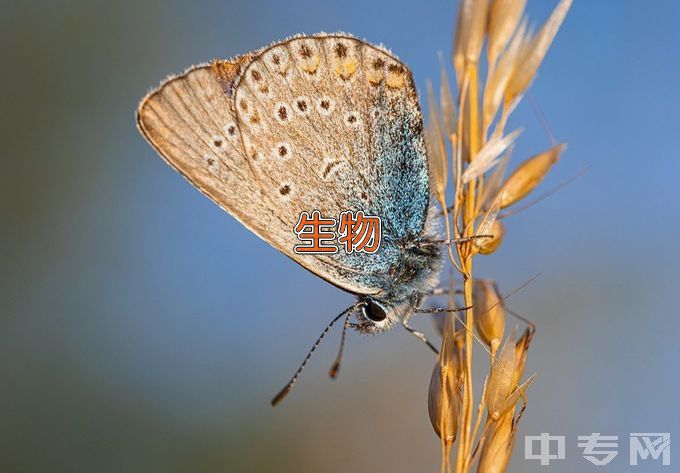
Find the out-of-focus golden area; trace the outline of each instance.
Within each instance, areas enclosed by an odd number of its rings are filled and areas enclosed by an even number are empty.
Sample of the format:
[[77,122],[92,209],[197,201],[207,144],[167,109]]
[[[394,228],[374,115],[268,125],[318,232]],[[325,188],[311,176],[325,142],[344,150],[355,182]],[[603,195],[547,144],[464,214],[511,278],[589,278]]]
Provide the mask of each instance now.
[[[297,471],[302,472],[439,471],[440,445],[427,416],[427,391],[435,357],[401,328],[375,338],[349,333],[340,379],[331,382],[326,375],[337,349],[338,328],[329,335],[290,396],[274,410],[268,405],[324,326],[354,300],[275,251],[210,202],[160,160],[135,129],[134,112],[141,97],[166,76],[199,62],[242,54],[296,33],[343,30],[392,49],[412,70],[421,93],[428,78],[439,82],[438,50],[450,57],[456,4],[454,0],[350,2],[288,1],[105,2],[84,0],[5,2],[0,5],[1,64],[0,281],[0,471],[9,473]],[[531,102],[537,103],[555,135],[569,147],[540,190],[550,189],[590,166],[589,171],[557,194],[507,221],[504,243],[493,255],[477,257],[476,274],[496,280],[505,294],[539,273],[538,279],[507,301],[508,307],[538,324],[525,372],[539,374],[530,390],[510,471],[659,471],[659,461],[628,466],[628,435],[634,432],[676,432],[680,430],[678,364],[678,234],[680,161],[677,146],[680,67],[679,4],[673,0],[642,3],[631,0],[576,1],[540,69],[529,99],[514,114],[509,125],[526,129],[515,148],[512,165],[551,146]],[[524,435],[566,435],[567,459],[545,467],[524,458]],[[577,435],[619,435],[620,454],[608,467],[597,468],[583,459]],[[540,25],[557,1],[528,1],[528,16]],[[412,322],[432,337],[435,332],[427,315]],[[475,372],[487,372],[487,357],[476,356]]]

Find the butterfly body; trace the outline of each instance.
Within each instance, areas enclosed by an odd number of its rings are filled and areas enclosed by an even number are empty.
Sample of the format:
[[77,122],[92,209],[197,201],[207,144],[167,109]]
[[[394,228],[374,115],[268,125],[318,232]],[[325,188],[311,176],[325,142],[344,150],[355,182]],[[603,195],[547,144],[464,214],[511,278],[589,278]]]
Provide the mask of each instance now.
[[[439,247],[421,244],[437,238],[430,196],[428,166],[423,135],[423,122],[412,77],[405,65],[384,49],[343,34],[294,37],[261,50],[229,61],[219,60],[189,69],[185,74],[168,79],[142,101],[138,111],[138,125],[143,135],[167,162],[195,186],[260,237],[310,271],[337,286],[356,295],[375,317],[365,311],[357,326],[361,331],[378,332],[409,316],[414,308],[414,302],[436,285],[443,260]],[[300,254],[293,251],[298,239],[292,230],[302,212],[317,211],[333,218],[348,210],[380,217],[382,225],[381,243],[376,253],[338,251],[333,254]]]

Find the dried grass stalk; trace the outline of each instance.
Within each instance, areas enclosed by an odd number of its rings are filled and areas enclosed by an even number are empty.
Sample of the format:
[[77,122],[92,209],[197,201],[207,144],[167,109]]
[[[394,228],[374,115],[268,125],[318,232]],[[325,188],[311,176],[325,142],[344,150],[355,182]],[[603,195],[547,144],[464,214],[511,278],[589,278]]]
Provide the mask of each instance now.
[[[466,311],[464,319],[448,315],[441,328],[442,347],[429,384],[428,409],[433,428],[442,441],[442,472],[451,471],[450,454],[453,444],[457,442],[457,452],[453,466],[456,473],[468,473],[479,460],[478,472],[501,473],[507,470],[518,422],[526,405],[526,391],[534,379],[534,375],[521,382],[533,330],[528,328],[518,340],[514,335],[505,338],[505,304],[493,282],[473,279],[473,261],[476,254],[491,254],[500,247],[506,229],[498,219],[500,210],[521,200],[539,184],[559,158],[564,147],[559,145],[524,162],[504,181],[511,149],[521,130],[505,133],[508,119],[532,81],[571,4],[571,0],[561,0],[550,17],[536,35],[529,31],[524,13],[526,0],[460,0],[452,60],[456,76],[456,90],[452,92],[444,64],[441,71],[442,83],[438,102],[432,87],[428,85],[429,121],[426,138],[431,166],[433,191],[442,208],[446,221],[446,234],[465,243],[449,246],[449,257],[462,278],[462,303],[473,308]],[[475,341],[490,354],[490,371],[481,397],[476,400],[473,390],[472,356]],[[480,64],[485,43],[487,47],[487,75],[480,79]],[[454,199],[450,204],[445,201],[448,182],[454,182]],[[452,286],[449,291],[449,303],[457,306],[455,293]],[[451,160],[451,167],[447,165],[447,153]],[[446,176],[449,168],[453,179]]]

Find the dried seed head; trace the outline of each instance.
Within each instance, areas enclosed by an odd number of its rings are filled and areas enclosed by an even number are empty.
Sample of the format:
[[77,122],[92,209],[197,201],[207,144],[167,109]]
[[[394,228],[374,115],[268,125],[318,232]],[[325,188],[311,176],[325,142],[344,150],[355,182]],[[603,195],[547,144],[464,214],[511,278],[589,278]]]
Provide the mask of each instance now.
[[487,406],[489,415],[492,419],[496,420],[511,407],[505,402],[512,392],[514,385],[513,381],[515,369],[517,364],[515,348],[516,342],[512,335],[506,341],[502,349],[493,365],[487,388]]
[[[519,399],[534,380],[532,375],[525,383],[515,389],[505,400],[500,402],[500,407],[488,405],[489,416],[494,422],[490,423],[489,431],[480,458],[478,473],[505,473],[508,465],[513,447],[516,430],[516,424],[520,418],[515,419],[515,406]],[[513,336],[509,338],[503,348],[503,352],[499,358],[499,364],[495,365],[492,371],[492,378],[499,372],[500,364],[505,356],[506,364],[505,368],[509,370],[514,365],[512,376],[512,386],[517,386],[523,372],[527,353],[533,334],[533,329],[527,329],[519,340],[515,344]],[[498,379],[490,379],[487,392],[499,389]],[[492,399],[488,396],[487,403]]]
[[[494,206],[499,198],[499,192],[503,182],[513,147],[511,146],[502,156],[498,161],[498,164],[485,176],[483,189],[479,203],[479,208],[488,210]],[[500,201],[498,201],[499,209],[500,211]]]
[[514,67],[512,76],[506,88],[505,99],[507,104],[513,104],[520,98],[531,83],[545,55],[568,11],[573,0],[561,0],[547,21],[533,39],[523,47],[517,59],[517,63],[518,67]]
[[428,410],[431,423],[436,433],[446,445],[451,445],[455,440],[457,434],[460,411],[459,382],[460,362],[455,341],[455,317],[449,313],[444,320],[443,334],[441,350],[434,368],[429,386],[428,401]]
[[515,31],[524,11],[526,0],[493,0],[490,7],[488,28],[489,32],[488,49],[487,47],[489,64],[494,65],[499,55],[505,48],[514,31]]
[[457,434],[460,410],[459,401],[459,397],[457,389],[457,379],[458,377],[453,368],[453,364],[443,368],[438,360],[434,367],[429,387],[428,400],[428,411],[431,423],[436,434],[447,444],[451,444],[455,441]]
[[489,433],[481,453],[479,465],[477,473],[505,473],[510,459],[514,443],[515,430],[514,427],[514,412],[508,412],[491,425]]
[[504,225],[498,220],[494,220],[491,226],[489,233],[493,238],[481,239],[479,241],[478,253],[482,254],[487,255],[494,253],[498,248],[502,242],[504,237],[505,233]]
[[450,87],[450,83],[443,57],[439,54],[441,72],[440,83],[440,106],[444,124],[444,130],[449,138],[457,132],[457,122],[456,101],[455,101]]
[[485,144],[475,157],[474,162],[467,167],[462,177],[463,183],[467,183],[489,171],[493,167],[500,162],[500,159],[507,148],[512,145],[522,132],[522,129],[518,129],[504,136],[492,136],[490,140]]
[[518,167],[502,186],[503,197],[501,201],[501,208],[505,208],[515,203],[523,198],[540,184],[551,168],[559,159],[566,146],[565,144],[558,144],[549,150],[529,158]]
[[489,0],[461,0],[457,20],[453,59],[457,77],[460,82],[464,75],[466,66],[471,63],[477,63],[485,37],[488,17]]
[[533,338],[534,330],[533,328],[527,328],[520,339],[518,341],[516,345],[516,355],[518,360],[514,375],[515,379],[515,384],[519,383],[521,378],[523,374],[528,352],[531,342]]
[[432,88],[432,84],[428,81],[427,86],[427,93],[430,118],[426,132],[426,142],[431,174],[431,187],[432,191],[442,208],[446,208],[447,204],[445,195],[446,191],[448,174],[447,169],[447,164],[446,143],[441,121],[441,115],[437,106]]
[[505,342],[493,365],[487,388],[486,398],[489,417],[493,420],[497,420],[508,411],[513,411],[520,397],[524,398],[525,393],[535,378],[533,374],[523,385],[518,385],[518,381],[521,377],[526,359],[527,343],[522,342],[522,352],[518,354],[516,337],[512,334]]
[[460,86],[464,73],[465,67],[465,51],[467,40],[469,34],[471,7],[472,9],[472,0],[460,0],[455,31],[453,54],[453,62],[457,80]]
[[505,309],[503,300],[499,293],[497,286],[493,281],[479,279],[474,281],[473,291],[475,326],[481,339],[491,347],[492,353],[495,353],[498,348],[503,337],[505,326]]
[[474,0],[470,17],[470,26],[466,44],[466,61],[469,63],[477,63],[481,52],[487,27],[489,3],[489,0]]
[[481,246],[493,239],[493,237],[489,238],[489,235],[492,235],[492,230],[500,209],[500,203],[503,195],[497,195],[496,197],[482,216],[480,221],[474,233],[479,237],[473,244],[473,248],[475,252],[479,252]]
[[[521,67],[517,60],[519,54],[530,39],[527,33],[527,22],[525,18],[520,24],[513,36],[511,41],[506,50],[501,54],[495,67],[491,72],[485,87],[483,108],[484,120],[487,124],[491,124],[492,120],[496,115],[504,99],[507,85],[511,78],[515,67]],[[509,109],[506,113],[510,113]]]

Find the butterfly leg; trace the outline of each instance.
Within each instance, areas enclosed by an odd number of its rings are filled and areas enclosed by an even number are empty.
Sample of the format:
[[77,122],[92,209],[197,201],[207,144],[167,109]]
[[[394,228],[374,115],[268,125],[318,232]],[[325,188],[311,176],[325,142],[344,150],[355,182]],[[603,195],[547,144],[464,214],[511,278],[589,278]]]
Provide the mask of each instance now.
[[475,235],[467,237],[460,238],[454,239],[432,240],[427,240],[418,242],[417,245],[420,246],[446,245],[462,244],[476,239],[493,238],[493,235],[487,234],[483,234],[481,235]]
[[409,326],[408,321],[408,317],[402,320],[402,325],[409,333],[413,335],[428,346],[434,353],[438,355],[439,353],[438,349],[429,341],[425,334]]
[[464,307],[446,308],[438,307],[440,308],[416,308],[413,312],[420,313],[431,313],[429,314],[438,313],[443,313],[462,312],[471,309],[472,305]]

